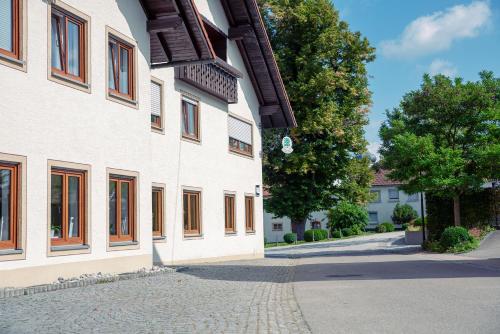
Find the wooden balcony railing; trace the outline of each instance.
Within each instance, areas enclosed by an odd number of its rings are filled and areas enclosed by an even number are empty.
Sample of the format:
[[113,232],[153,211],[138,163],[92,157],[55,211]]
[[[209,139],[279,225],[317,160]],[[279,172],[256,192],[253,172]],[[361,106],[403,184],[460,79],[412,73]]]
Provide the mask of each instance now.
[[176,67],[175,72],[175,77],[180,80],[189,84],[201,90],[230,104],[237,103],[238,99],[237,79],[242,77],[241,73],[221,59],[217,59],[212,63],[185,65]]

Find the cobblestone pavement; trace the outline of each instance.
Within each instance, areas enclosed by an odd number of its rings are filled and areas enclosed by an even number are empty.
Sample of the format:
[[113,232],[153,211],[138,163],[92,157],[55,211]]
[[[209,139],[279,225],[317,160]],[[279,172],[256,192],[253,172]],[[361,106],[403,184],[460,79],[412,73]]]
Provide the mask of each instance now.
[[90,286],[4,299],[0,300],[0,334],[42,333],[258,333],[308,333],[309,329],[302,316],[294,296],[293,287],[294,266],[293,260],[285,259],[265,259],[253,261],[241,261],[188,267],[184,270],[176,273],[167,273],[152,277]]

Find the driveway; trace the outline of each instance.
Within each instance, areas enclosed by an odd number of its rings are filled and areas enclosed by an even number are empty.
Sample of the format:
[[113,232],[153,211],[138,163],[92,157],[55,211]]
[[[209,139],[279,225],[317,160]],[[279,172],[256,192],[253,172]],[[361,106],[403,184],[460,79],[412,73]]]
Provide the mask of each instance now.
[[421,253],[417,248],[404,246],[401,232],[370,236],[330,243],[318,243],[267,252],[268,256],[275,258],[290,256],[295,259],[294,293],[304,317],[313,333],[500,333],[500,231],[489,237],[479,250],[465,256]]

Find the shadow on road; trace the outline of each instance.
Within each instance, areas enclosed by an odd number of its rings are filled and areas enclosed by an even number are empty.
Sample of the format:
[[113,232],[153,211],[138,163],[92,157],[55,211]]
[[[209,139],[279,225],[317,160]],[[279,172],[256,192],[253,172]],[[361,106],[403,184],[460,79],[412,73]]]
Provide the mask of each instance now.
[[[457,278],[500,277],[500,258],[496,259],[478,260],[457,260],[451,261],[421,260],[370,262],[302,264],[295,267],[297,273],[294,282],[307,281],[360,280],[384,280]],[[238,281],[265,281],[278,283],[287,280],[283,277],[290,267],[280,266],[245,265],[241,264],[235,265],[229,264],[225,265],[203,265],[186,267],[182,272],[204,279],[213,280]],[[275,274],[282,271],[283,275]]]

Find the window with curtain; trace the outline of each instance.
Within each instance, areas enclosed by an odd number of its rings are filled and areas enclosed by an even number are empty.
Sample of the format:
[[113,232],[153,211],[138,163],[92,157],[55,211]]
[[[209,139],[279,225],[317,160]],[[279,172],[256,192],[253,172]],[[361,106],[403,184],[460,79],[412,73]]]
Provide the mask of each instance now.
[[254,226],[254,198],[251,196],[245,196],[245,203],[246,231],[249,232],[253,232],[255,231]]
[[164,200],[163,189],[154,187],[152,191],[152,221],[153,237],[160,237],[164,236],[163,227],[164,214],[163,210],[164,204]]
[[133,88],[134,77],[133,76],[133,47],[116,38],[110,36],[108,48],[108,86],[109,92],[128,99],[134,99]]
[[108,198],[109,204],[109,233],[111,242],[134,241],[135,237],[135,179],[130,177],[114,176],[110,176],[109,181],[109,194]]
[[237,118],[229,116],[228,122],[229,140],[229,149],[234,152],[246,155],[251,156],[253,155],[252,146],[252,125]]
[[225,201],[225,229],[226,233],[234,233],[236,232],[235,215],[235,195],[230,194],[226,194],[224,197]]
[[183,213],[184,235],[189,236],[197,236],[201,234],[201,192],[197,191],[183,190]]
[[18,202],[18,165],[12,164],[0,163],[0,249],[15,249],[17,245],[17,224]]
[[0,55],[4,55],[12,58],[19,59],[20,53],[20,13],[20,0],[0,0]]
[[194,100],[190,99],[186,97],[182,97],[182,137],[195,140],[199,140],[199,113],[198,102]]
[[69,244],[84,244],[84,227],[86,222],[85,211],[85,172],[60,169],[52,169],[51,174],[51,182],[50,197],[51,209],[50,213],[51,231],[51,245],[54,246]]
[[162,85],[155,81],[151,81],[151,123],[153,128],[161,129],[162,127]]
[[85,82],[85,42],[85,22],[79,18],[62,10],[53,7],[51,18],[51,60],[52,72],[78,81]]

